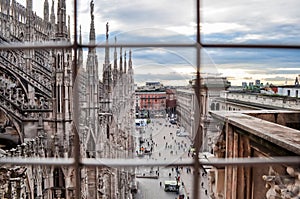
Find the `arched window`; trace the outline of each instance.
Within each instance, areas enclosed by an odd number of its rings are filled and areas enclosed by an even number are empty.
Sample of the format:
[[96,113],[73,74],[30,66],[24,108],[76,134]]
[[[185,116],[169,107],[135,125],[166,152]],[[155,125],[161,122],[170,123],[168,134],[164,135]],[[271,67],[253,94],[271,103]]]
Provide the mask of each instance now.
[[220,106],[219,103],[216,103],[216,110],[220,110]]
[[215,104],[213,102],[211,105],[211,110],[215,110]]

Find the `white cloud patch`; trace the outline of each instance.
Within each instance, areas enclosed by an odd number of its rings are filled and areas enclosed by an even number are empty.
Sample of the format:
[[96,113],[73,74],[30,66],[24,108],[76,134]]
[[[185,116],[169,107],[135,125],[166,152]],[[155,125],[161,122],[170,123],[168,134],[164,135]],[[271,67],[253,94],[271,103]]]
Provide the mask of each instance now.
[[205,33],[203,34],[221,33],[226,33],[240,31],[244,32],[249,30],[250,29],[245,26],[237,23],[223,22],[218,22],[214,23],[202,23],[201,28],[201,32]]

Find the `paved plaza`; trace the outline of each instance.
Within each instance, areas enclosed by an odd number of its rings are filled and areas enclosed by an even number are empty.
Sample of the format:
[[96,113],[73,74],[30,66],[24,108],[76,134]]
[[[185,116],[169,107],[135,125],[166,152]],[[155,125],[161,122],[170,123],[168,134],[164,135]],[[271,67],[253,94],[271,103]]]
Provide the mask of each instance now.
[[[171,123],[166,119],[158,118],[160,119],[152,119],[150,123],[145,127],[143,127],[143,133],[141,133],[144,140],[142,147],[152,151],[151,155],[145,155],[142,157],[138,157],[138,151],[137,154],[137,158],[143,158],[157,160],[163,160],[171,163],[175,161],[182,161],[185,159],[192,159],[191,152],[189,152],[192,142],[188,137],[180,137],[176,135],[177,126]],[[165,180],[176,180],[176,176],[180,176],[179,184],[181,184],[179,194],[177,195],[177,199],[180,195],[184,195],[184,198],[193,198],[193,181],[194,175],[199,175],[200,179],[200,187],[199,187],[201,199],[209,199],[208,195],[207,176],[203,170],[201,170],[198,172],[194,172],[192,167],[168,167],[162,168],[156,167],[158,168],[139,168],[137,171],[137,177],[148,177],[153,178],[157,180],[157,186],[161,186],[161,189],[163,189],[163,185]]]

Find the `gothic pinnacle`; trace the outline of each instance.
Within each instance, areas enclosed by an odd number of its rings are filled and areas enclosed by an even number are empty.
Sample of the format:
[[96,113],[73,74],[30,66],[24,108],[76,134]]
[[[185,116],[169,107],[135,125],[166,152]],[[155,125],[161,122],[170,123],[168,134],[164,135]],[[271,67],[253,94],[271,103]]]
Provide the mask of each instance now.
[[90,2],[91,21],[90,28],[90,42],[95,42],[96,38],[95,39],[95,34],[94,19],[94,4],[93,0]]
[[109,23],[107,21],[106,26],[106,40],[108,40],[109,32]]

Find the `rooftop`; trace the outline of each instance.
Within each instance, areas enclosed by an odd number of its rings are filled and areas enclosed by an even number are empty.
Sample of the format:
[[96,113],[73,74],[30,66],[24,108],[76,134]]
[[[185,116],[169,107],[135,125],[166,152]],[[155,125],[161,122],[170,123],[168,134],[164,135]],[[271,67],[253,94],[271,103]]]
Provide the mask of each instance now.
[[267,142],[270,142],[296,155],[300,155],[300,133],[299,129],[300,125],[300,111],[263,110],[255,111],[230,112],[226,111],[214,111],[210,114],[215,118],[221,121],[224,121],[224,124],[228,122],[229,123],[248,133],[257,137],[261,138]]

